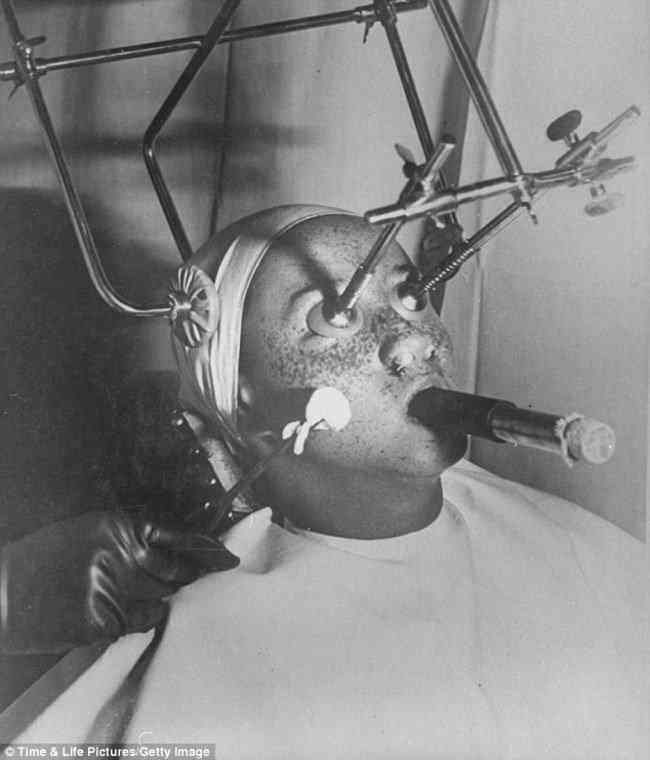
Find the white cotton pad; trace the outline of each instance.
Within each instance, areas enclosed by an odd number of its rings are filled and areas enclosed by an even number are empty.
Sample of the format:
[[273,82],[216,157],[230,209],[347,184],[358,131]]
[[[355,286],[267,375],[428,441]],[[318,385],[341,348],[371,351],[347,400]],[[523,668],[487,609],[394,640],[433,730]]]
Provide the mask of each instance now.
[[328,428],[339,431],[346,427],[351,419],[351,408],[348,400],[342,392],[332,387],[320,387],[313,393],[306,407],[305,414],[305,421],[311,426],[315,426],[319,429]]
[[293,421],[286,424],[283,429],[281,436],[283,440],[286,440],[295,434],[296,434],[301,425],[300,421]]

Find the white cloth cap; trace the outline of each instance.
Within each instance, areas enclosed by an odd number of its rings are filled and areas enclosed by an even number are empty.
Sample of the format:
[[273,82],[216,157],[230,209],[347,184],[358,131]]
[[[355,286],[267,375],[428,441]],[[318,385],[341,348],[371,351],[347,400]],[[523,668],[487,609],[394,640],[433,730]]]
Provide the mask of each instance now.
[[[321,206],[295,205],[274,208],[240,220],[204,245],[180,271],[171,292],[187,299],[188,307],[171,318],[202,323],[205,332],[199,336],[199,329],[193,326],[197,339],[191,346],[178,325],[174,323],[173,342],[181,381],[180,400],[188,408],[216,424],[230,448],[236,448],[242,443],[237,428],[237,411],[238,377],[241,331],[245,298],[257,268],[274,241],[297,225],[312,218],[334,214],[349,213]],[[190,313],[191,294],[186,283],[194,277],[202,291],[206,288],[202,272],[214,281],[214,293],[208,295],[218,311],[218,318],[207,327],[209,321]]]

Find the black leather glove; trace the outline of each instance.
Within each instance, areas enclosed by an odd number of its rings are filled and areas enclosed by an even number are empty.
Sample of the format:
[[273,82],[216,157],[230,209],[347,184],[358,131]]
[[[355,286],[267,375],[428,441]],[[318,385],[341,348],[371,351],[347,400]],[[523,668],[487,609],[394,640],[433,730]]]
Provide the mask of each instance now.
[[201,533],[159,525],[149,520],[136,518],[125,513],[95,512],[47,526],[3,548],[0,552],[0,651],[13,654],[60,653],[80,645],[113,640],[126,633],[148,630],[165,616],[167,604],[165,600],[179,588],[208,572],[234,568],[240,561],[217,540]]

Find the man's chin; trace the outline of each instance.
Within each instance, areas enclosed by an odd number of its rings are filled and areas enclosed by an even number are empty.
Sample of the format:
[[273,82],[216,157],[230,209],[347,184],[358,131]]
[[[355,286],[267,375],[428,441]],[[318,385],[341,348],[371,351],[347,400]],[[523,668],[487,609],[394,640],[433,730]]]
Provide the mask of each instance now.
[[438,476],[445,470],[463,458],[467,452],[469,440],[465,434],[448,432],[438,432],[432,435],[432,441],[426,446],[431,458],[429,466],[424,468],[428,470],[429,476],[433,475]]
[[447,456],[447,466],[453,465],[465,456],[467,452],[469,444],[469,437],[462,433],[453,433],[444,433],[439,435],[440,443],[440,450],[445,452]]
[[403,478],[421,481],[428,481],[439,478],[442,473],[465,456],[468,445],[468,438],[465,434],[451,433],[437,433],[431,435],[430,440],[414,442],[413,446],[419,447],[412,450],[409,456],[397,459],[393,462],[393,467],[386,467]]

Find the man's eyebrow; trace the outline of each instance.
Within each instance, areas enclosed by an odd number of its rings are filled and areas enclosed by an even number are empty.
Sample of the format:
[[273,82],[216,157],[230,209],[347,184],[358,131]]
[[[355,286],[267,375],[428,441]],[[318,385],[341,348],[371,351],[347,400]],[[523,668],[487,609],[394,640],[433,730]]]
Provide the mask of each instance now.
[[[296,309],[300,307],[300,302],[304,296],[311,292],[320,290],[323,294],[325,298],[332,297],[334,290],[333,277],[327,278],[327,285],[325,289],[316,283],[310,283],[305,285],[301,288],[290,295],[282,314],[282,318],[287,318]],[[389,276],[407,274],[418,268],[415,264],[409,260],[408,262],[402,262],[394,264],[387,273]],[[305,263],[305,259],[301,258],[301,263]]]
[[295,307],[298,300],[306,294],[319,288],[311,284],[308,284],[303,287],[290,295],[285,312],[286,313],[290,311]]
[[406,274],[418,269],[417,265],[409,258],[408,261],[402,262],[398,264],[397,263],[393,265],[390,271],[390,274],[402,274],[402,273]]
[[[287,320],[294,316],[298,312],[303,311],[307,295],[313,296],[309,300],[311,306],[318,302],[319,298],[322,294],[321,290],[313,284],[308,284],[294,292],[289,296],[281,314],[281,318]],[[306,323],[306,311],[305,313],[305,325]]]

